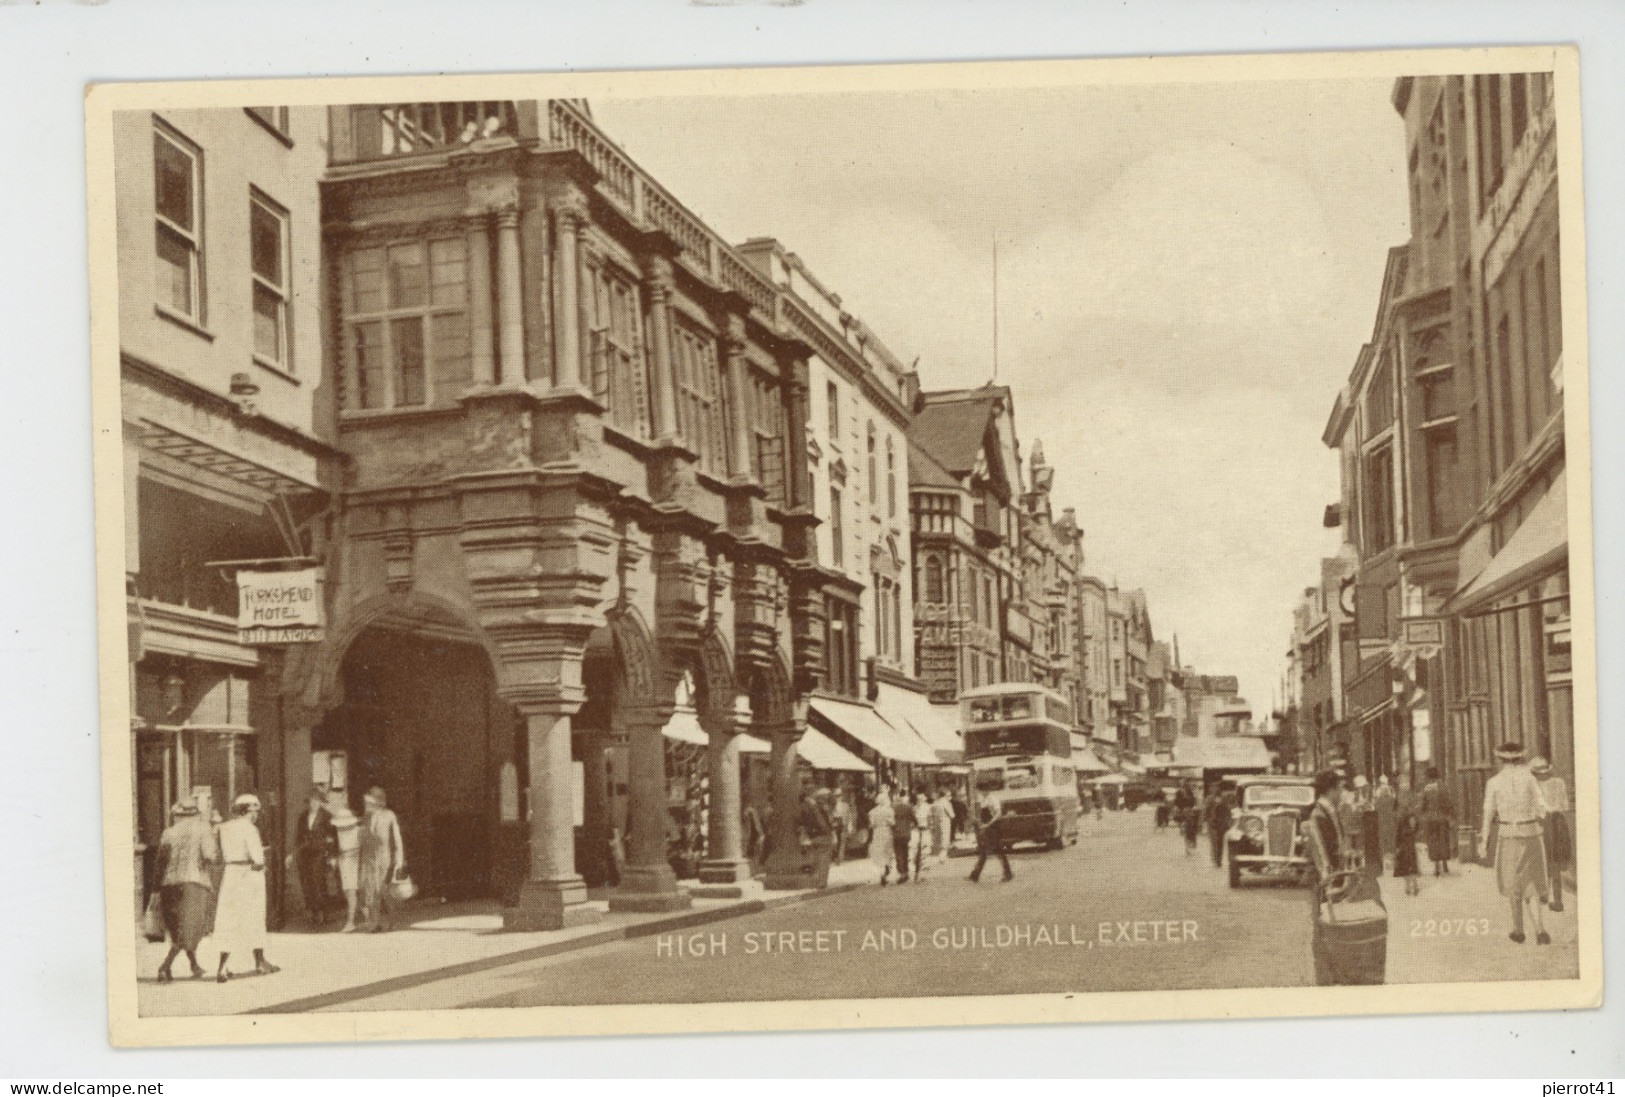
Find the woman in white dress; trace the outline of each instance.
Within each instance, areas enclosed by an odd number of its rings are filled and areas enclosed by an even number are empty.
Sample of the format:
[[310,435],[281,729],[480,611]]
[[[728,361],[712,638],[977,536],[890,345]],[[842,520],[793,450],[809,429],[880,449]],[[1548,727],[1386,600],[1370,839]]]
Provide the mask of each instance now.
[[218,829],[223,870],[213,933],[214,942],[221,951],[216,981],[224,983],[233,976],[227,969],[230,953],[253,952],[257,974],[271,974],[281,970],[266,959],[266,885],[264,848],[256,824],[261,808],[260,800],[252,794],[243,794],[234,801],[235,816]]
[[881,869],[880,885],[888,884],[891,871],[895,864],[895,853],[893,833],[896,818],[886,790],[881,789],[874,807],[870,810],[867,821],[871,832],[869,851],[870,857]]

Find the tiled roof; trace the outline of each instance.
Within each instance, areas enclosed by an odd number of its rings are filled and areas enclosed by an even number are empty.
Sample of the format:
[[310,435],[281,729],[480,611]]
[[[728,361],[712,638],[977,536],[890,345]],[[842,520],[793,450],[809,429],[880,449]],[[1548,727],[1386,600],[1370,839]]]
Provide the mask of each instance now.
[[961,483],[933,457],[923,449],[911,437],[909,441],[909,478],[911,486],[948,489],[961,488]]
[[930,394],[909,428],[909,437],[949,472],[959,475],[966,474],[974,468],[990,420],[1000,397],[1000,389],[984,389],[952,394]]

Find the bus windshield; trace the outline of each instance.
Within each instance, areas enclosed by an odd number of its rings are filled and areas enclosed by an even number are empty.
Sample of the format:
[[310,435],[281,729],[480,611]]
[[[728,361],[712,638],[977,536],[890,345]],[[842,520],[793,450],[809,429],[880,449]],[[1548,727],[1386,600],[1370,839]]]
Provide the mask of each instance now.
[[977,791],[982,793],[1002,791],[1005,786],[1003,769],[998,768],[989,768],[976,770],[975,786]]
[[1038,766],[1032,764],[1007,766],[1004,773],[1004,787],[1008,790],[1014,790],[1035,789],[1039,787],[1040,781]]

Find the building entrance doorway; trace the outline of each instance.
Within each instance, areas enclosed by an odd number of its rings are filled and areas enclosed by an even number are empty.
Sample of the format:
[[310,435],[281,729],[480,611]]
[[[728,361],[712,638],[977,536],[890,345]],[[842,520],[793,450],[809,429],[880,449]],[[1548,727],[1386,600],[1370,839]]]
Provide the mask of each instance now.
[[313,736],[312,751],[329,759],[342,755],[345,764],[327,771],[342,775],[344,797],[358,816],[366,789],[381,786],[400,821],[409,869],[424,894],[451,899],[494,897],[499,891],[501,833],[521,816],[515,793],[522,762],[514,755],[518,720],[515,710],[497,696],[489,659],[477,642],[374,625],[361,633],[346,652],[341,669],[344,699]]

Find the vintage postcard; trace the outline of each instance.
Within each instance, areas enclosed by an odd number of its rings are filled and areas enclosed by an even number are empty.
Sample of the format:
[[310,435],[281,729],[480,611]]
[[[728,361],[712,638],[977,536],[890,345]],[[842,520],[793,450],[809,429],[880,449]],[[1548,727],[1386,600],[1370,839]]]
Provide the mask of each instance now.
[[1602,1000],[1597,745],[1578,54],[1564,46],[1490,50],[734,71],[97,85],[87,95],[103,701],[105,864],[112,1040],[147,1045],[1573,1008]]

